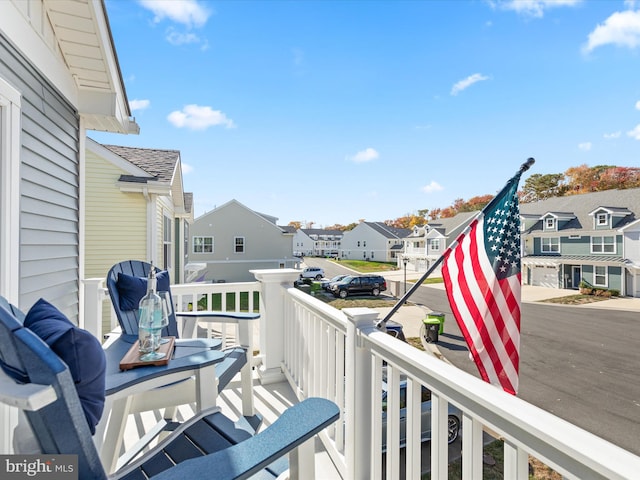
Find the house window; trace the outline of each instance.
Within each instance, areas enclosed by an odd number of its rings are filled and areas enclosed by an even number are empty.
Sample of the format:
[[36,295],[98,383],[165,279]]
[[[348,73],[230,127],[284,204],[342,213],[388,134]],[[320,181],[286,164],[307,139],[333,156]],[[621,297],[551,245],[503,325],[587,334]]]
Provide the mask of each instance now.
[[360,247],[360,241],[357,241],[357,247]]
[[366,241],[363,241],[363,247],[367,248],[366,247]]
[[11,301],[17,301],[18,291],[19,263],[19,247],[20,175],[21,96],[17,90],[0,78],[0,217],[4,218],[0,225],[0,294]]
[[595,266],[594,275],[594,286],[608,287],[607,277],[608,279],[607,270],[607,266]]
[[591,239],[591,253],[601,253],[614,254],[616,250],[615,245],[615,240],[614,236],[593,236]]
[[214,253],[214,241],[213,237],[197,236],[193,236],[193,253]]
[[559,253],[559,238],[541,238],[541,249],[543,253]]
[[596,225],[599,226],[607,226],[608,224],[608,214],[604,213],[600,213],[596,215]]
[[430,249],[433,251],[439,251],[440,249],[440,240],[438,239],[434,239],[430,240]]
[[245,253],[245,237],[234,237],[234,252],[237,253]]
[[555,218],[551,217],[549,217],[545,219],[545,230],[555,230]]
[[163,269],[168,270],[171,266],[171,249],[172,241],[171,243],[172,232],[171,225],[172,227],[172,222],[171,218],[165,215],[163,218]]

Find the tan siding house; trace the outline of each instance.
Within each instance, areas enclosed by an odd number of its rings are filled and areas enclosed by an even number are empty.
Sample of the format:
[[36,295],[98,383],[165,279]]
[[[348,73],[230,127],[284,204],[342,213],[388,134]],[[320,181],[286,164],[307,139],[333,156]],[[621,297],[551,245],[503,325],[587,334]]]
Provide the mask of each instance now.
[[[193,215],[191,211],[185,211],[185,195],[182,189],[181,165],[179,152],[174,150],[156,150],[104,145],[87,138],[86,153],[86,175],[87,181],[85,251],[85,270],[87,278],[105,278],[108,271],[115,263],[129,259],[151,261],[159,268],[169,270],[173,283],[181,283],[184,278],[183,261],[175,261],[185,257],[184,242],[175,242],[176,227],[183,233],[186,224],[192,221]],[[103,313],[103,328],[109,330],[112,320],[108,303]]]

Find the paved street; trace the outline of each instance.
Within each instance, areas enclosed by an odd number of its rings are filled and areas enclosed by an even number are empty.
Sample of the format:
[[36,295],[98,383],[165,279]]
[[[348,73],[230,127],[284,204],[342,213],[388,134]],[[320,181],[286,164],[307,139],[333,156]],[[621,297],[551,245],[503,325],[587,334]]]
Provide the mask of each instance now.
[[[640,299],[615,299],[582,306],[557,305],[539,302],[539,300],[575,293],[571,291],[524,286],[522,308],[520,382],[519,397],[640,456],[640,349],[637,344],[640,337]],[[445,313],[444,334],[439,337],[437,348],[447,361],[475,376],[479,377],[475,364],[470,360],[467,347],[454,319],[442,284],[421,286],[408,300],[417,306],[401,308],[391,319],[403,324],[406,336],[418,336],[419,327],[425,311],[437,311]],[[322,259],[309,259],[309,263],[324,265],[328,276],[340,273],[342,267]],[[384,275],[394,281],[403,281],[404,271]],[[407,278],[418,278],[418,274],[409,274]],[[384,317],[385,310],[379,309]]]

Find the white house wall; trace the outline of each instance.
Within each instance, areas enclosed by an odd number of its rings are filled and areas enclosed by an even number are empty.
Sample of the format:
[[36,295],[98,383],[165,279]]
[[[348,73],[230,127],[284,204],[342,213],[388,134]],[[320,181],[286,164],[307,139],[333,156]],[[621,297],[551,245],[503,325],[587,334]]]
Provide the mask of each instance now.
[[341,254],[341,258],[356,260],[389,261],[388,243],[388,239],[372,228],[365,223],[361,223],[350,231],[346,231],[342,239]]
[[[299,259],[293,258],[292,235],[284,235],[280,228],[236,201],[232,201],[194,220],[190,233],[188,261],[195,263],[206,263],[205,281],[223,281],[227,282],[250,281],[255,278],[248,270],[268,268],[292,268]],[[210,254],[193,252],[193,236],[214,237],[214,252]],[[245,253],[235,253],[234,247],[235,237],[245,237]]]

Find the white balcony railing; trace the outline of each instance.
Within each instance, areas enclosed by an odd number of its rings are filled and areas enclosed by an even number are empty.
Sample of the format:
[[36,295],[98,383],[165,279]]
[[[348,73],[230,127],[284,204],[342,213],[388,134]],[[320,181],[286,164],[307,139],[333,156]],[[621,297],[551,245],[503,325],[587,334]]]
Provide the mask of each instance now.
[[[181,305],[194,301],[189,295],[208,295],[222,293],[260,291],[260,355],[259,378],[264,383],[287,379],[299,399],[311,396],[325,397],[337,403],[343,413],[341,420],[322,433],[321,439],[342,477],[346,479],[383,478],[383,468],[387,479],[400,478],[400,471],[406,472],[406,478],[420,478],[421,460],[420,430],[412,427],[420,424],[420,385],[429,388],[432,394],[431,478],[446,479],[448,462],[447,425],[448,403],[462,410],[462,466],[464,479],[482,478],[483,430],[488,429],[504,440],[504,479],[528,479],[528,455],[534,456],[567,478],[631,479],[640,471],[640,458],[555,416],[480,380],[434,357],[388,335],[375,327],[378,312],[365,308],[337,310],[312,296],[290,287],[299,274],[296,270],[253,270],[258,282],[231,284],[188,284],[171,286]],[[382,386],[383,372],[392,393],[402,377],[407,379],[407,446],[402,456],[399,447],[399,395],[389,395],[387,404],[388,420],[386,462],[382,456]],[[99,301],[89,301],[86,291],[87,305],[98,305]]]

